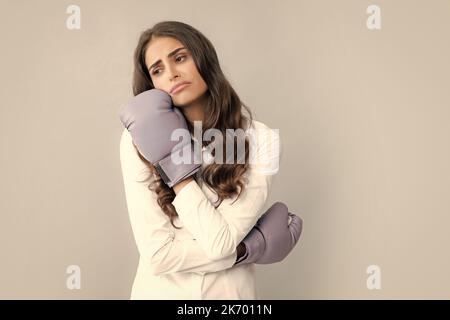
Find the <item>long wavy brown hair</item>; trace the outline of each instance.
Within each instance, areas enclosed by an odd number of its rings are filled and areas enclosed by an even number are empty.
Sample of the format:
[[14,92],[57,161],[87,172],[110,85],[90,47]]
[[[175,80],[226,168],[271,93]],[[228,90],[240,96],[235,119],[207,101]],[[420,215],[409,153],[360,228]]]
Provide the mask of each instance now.
[[[226,129],[244,129],[252,123],[252,113],[248,106],[244,105],[226,78],[219,64],[218,56],[211,42],[200,32],[188,24],[176,21],[162,21],[141,33],[134,55],[133,92],[135,96],[143,92],[155,88],[145,63],[145,52],[152,37],[173,37],[182,43],[190,52],[195,62],[197,69],[207,85],[207,102],[205,106],[202,126],[202,130],[213,128],[220,130],[223,138],[227,136]],[[245,162],[235,160],[231,165],[225,159],[220,163],[207,164],[204,169],[200,169],[199,174],[204,183],[217,194],[218,198],[215,205],[216,209],[224,199],[233,197],[237,195],[235,202],[244,189],[244,185],[249,182],[245,175],[249,165],[248,161],[249,155],[249,142],[245,136]],[[173,190],[165,184],[152,164],[145,159],[135,146],[141,160],[145,162],[151,173],[149,177],[141,182],[152,180],[148,186],[149,190],[157,194],[157,202],[169,219],[174,228],[181,229],[174,225],[173,221],[178,215],[175,208],[172,204],[175,194]],[[223,155],[228,154],[226,150],[226,139],[223,139]],[[190,122],[186,121],[189,131],[193,133],[193,127]],[[237,157],[236,148],[237,144],[235,139],[234,144],[234,153]],[[242,106],[247,112],[246,117],[242,112]],[[202,140],[202,147],[208,143]],[[211,154],[215,157],[215,148]],[[199,177],[193,176],[196,181]]]

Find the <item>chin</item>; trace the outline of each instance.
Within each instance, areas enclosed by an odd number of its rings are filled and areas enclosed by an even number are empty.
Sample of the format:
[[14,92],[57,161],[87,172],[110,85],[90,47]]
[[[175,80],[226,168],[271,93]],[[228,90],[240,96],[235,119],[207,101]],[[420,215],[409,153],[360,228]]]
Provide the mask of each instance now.
[[196,98],[191,95],[193,94],[189,94],[187,91],[185,95],[182,94],[186,92],[180,92],[176,97],[172,97],[173,104],[178,107],[181,107],[186,106],[192,103]]
[[185,99],[178,99],[180,98],[174,99],[172,97],[172,101],[174,106],[182,108],[183,107],[187,105],[187,101],[186,103]]

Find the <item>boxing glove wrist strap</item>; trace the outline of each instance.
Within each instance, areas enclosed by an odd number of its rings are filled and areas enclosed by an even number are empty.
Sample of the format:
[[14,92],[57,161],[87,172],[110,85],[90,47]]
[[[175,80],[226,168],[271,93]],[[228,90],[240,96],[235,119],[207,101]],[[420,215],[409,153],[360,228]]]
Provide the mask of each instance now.
[[[180,164],[175,164],[172,158],[172,154],[170,154],[166,157],[162,159],[157,163],[153,164],[155,168],[161,177],[161,178],[167,186],[172,187],[179,182],[184,179],[196,173],[201,166],[201,156],[195,154],[195,153],[192,149],[192,145],[190,144],[191,148],[191,152],[188,163],[184,163],[183,160]],[[183,149],[183,152],[189,151],[189,146],[185,146]]]

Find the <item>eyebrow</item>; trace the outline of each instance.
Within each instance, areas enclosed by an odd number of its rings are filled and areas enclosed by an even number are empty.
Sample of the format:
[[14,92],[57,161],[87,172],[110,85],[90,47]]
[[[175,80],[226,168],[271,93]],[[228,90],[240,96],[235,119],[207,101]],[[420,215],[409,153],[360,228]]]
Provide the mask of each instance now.
[[[185,49],[185,47],[180,47],[176,49],[169,53],[167,56],[169,58],[176,54],[179,51],[183,49]],[[148,69],[149,73],[151,69],[155,66],[161,62],[161,59],[158,60],[149,67]]]

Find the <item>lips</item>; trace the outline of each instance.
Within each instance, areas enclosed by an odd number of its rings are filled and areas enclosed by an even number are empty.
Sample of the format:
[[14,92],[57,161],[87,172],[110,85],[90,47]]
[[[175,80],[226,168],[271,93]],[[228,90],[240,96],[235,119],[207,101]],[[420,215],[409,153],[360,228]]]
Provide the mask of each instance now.
[[181,82],[177,84],[173,87],[172,88],[170,91],[170,93],[174,93],[174,91],[176,91],[179,87],[184,86],[188,84],[190,84],[190,82],[184,81]]

